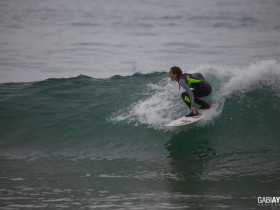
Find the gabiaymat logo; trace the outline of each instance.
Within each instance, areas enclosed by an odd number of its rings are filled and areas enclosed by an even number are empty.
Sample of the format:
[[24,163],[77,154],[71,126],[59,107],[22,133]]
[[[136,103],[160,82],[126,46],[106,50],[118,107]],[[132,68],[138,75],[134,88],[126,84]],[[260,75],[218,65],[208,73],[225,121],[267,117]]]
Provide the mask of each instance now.
[[264,197],[258,197],[258,206],[261,207],[280,207],[280,197],[272,197],[266,196]]

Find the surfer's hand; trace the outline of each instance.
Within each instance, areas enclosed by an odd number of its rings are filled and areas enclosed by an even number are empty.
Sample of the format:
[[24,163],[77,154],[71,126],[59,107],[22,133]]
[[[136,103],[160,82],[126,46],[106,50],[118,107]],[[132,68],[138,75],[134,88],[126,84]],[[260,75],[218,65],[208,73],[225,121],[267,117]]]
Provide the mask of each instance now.
[[193,106],[192,105],[191,110],[194,114],[197,114],[197,111],[195,107]]

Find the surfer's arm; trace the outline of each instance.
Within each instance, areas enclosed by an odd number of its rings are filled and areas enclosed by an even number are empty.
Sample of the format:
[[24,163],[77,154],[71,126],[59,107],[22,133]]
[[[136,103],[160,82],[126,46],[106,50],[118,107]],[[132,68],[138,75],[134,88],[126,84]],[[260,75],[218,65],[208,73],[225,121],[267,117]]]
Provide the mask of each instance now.
[[191,107],[195,106],[194,105],[194,97],[193,93],[186,83],[185,80],[181,79],[179,81],[179,85],[183,87],[186,91],[189,96],[191,104]]

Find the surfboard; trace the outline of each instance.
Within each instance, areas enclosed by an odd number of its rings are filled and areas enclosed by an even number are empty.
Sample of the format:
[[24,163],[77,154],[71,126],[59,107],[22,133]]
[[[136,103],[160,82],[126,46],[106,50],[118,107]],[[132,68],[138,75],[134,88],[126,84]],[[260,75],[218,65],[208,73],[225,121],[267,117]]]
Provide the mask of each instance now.
[[171,128],[177,128],[190,125],[191,124],[195,123],[201,120],[211,112],[217,109],[218,107],[218,103],[211,103],[211,108],[207,109],[202,109],[198,110],[199,115],[197,116],[193,116],[187,117],[185,116],[173,121],[172,121],[164,126],[164,127]]

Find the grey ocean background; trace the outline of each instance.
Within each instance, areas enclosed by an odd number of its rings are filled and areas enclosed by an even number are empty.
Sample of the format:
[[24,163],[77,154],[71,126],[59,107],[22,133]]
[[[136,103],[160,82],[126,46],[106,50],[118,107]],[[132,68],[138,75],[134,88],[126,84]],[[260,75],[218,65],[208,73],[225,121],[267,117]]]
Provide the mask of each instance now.
[[280,4],[278,0],[237,0],[233,1],[215,0],[176,0],[172,1],[162,0],[141,1],[115,0],[87,0],[77,1],[49,0],[45,1],[37,0],[8,1],[2,0],[0,4],[0,59],[1,63],[0,82],[18,82],[39,80],[56,77],[72,77],[80,74],[99,78],[110,77],[114,75],[130,75],[136,72],[148,73],[154,71],[167,71],[171,65],[178,65],[185,69],[204,64],[219,65],[249,65],[259,61],[279,58],[280,34]]
[[[70,0],[0,0],[0,209],[10,210],[25,209],[236,209],[280,209],[280,204],[258,203],[258,197],[280,196],[280,66],[279,62],[280,48],[280,0]],[[168,69],[176,64],[186,72],[201,72],[212,85],[213,93],[204,100],[219,102],[219,108],[194,126],[178,131],[171,131],[164,128],[165,124],[187,113],[186,107],[181,100],[177,84],[168,78]]]

